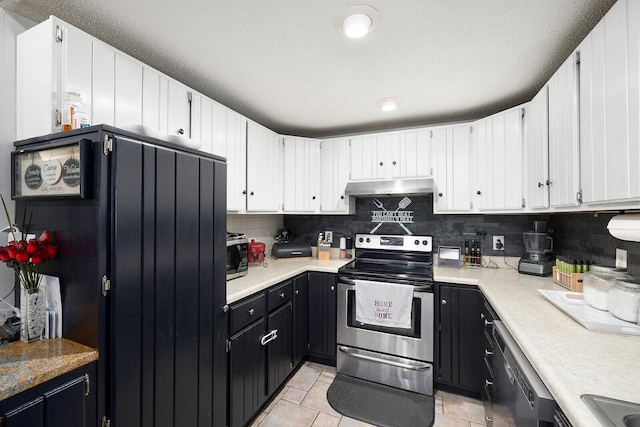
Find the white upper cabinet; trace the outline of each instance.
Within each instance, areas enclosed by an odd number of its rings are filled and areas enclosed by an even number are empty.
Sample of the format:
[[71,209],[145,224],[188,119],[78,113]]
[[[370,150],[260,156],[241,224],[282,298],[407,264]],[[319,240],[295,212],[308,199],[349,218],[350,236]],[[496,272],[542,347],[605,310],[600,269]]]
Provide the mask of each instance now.
[[143,69],[142,64],[132,58],[115,51],[115,83],[114,88],[115,120],[114,124],[118,127],[141,124],[142,123],[143,95]]
[[312,139],[285,137],[284,142],[283,211],[289,213],[295,212],[304,213],[316,212],[319,208],[320,200],[320,142]]
[[351,153],[351,180],[385,179],[427,176],[432,175],[430,156],[431,150],[429,132],[425,129],[373,134],[355,136],[350,139]]
[[472,204],[470,187],[471,179],[472,133],[472,128],[470,124],[435,128],[431,132],[432,145],[435,156],[434,175],[436,186],[434,197],[434,213],[463,212],[471,212]]
[[345,190],[349,177],[350,155],[348,138],[338,138],[336,139],[323,140],[320,144],[321,161],[320,182],[321,191],[320,202],[320,209],[321,213],[346,214],[355,214],[355,199],[345,195]]
[[640,199],[640,134],[639,130],[640,122],[640,1],[618,0],[598,24],[578,47],[580,55],[580,148],[582,199],[584,204],[624,203],[635,202],[636,208]]
[[172,79],[168,79],[167,118],[167,133],[171,135],[178,135],[186,137],[190,137],[191,133],[190,124],[191,98],[191,92],[189,88],[181,83]]
[[475,122],[473,134],[474,136],[472,168],[475,172],[472,189],[475,206],[478,210],[522,210],[522,192],[523,124],[524,107],[517,107],[493,115]]
[[565,61],[548,82],[549,92],[549,179],[550,207],[559,207],[578,206],[580,202],[580,187],[578,115],[578,97],[577,84],[578,66],[577,53],[574,53]]
[[431,153],[431,144],[430,133],[428,129],[415,130],[405,131],[392,135],[391,148],[391,178],[397,178],[432,176]]
[[[227,133],[227,114],[228,109],[222,105],[214,101],[212,103],[212,153],[223,157],[227,157],[226,137]],[[234,113],[229,110],[229,115]]]
[[243,212],[246,210],[247,178],[246,172],[247,144],[246,146],[247,119],[239,114],[231,110],[227,110],[226,119],[226,146],[227,168],[227,211]]
[[247,136],[247,212],[276,212],[280,210],[282,202],[282,145],[278,134],[252,121],[248,121]]
[[76,92],[80,94],[84,109],[88,112],[91,108],[92,54],[92,37],[72,26],[54,17],[50,18],[17,36],[17,95],[16,100],[17,140],[61,131],[62,107],[66,92]]
[[529,209],[549,208],[549,148],[548,137],[549,133],[548,122],[548,87],[545,85],[527,106],[525,115],[524,164],[523,174],[525,179],[525,207]]

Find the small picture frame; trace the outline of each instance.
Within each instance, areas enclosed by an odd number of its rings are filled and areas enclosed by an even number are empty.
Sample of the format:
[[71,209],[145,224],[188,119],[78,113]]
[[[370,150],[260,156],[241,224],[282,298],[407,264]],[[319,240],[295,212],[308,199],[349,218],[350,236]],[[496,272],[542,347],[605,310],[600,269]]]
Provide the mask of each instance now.
[[91,142],[85,138],[70,144],[42,148],[42,146],[35,148],[11,152],[12,178],[12,199],[47,199],[70,198],[88,198],[90,194],[89,180],[91,175]]

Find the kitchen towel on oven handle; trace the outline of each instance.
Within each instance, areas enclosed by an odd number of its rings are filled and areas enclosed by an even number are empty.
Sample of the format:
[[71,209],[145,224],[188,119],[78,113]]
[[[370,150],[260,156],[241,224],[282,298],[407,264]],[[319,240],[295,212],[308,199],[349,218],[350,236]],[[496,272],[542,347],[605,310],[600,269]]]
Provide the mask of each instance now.
[[356,306],[356,320],[361,323],[380,326],[408,329],[411,329],[411,316],[413,292],[413,286],[404,285],[363,280],[355,280]]

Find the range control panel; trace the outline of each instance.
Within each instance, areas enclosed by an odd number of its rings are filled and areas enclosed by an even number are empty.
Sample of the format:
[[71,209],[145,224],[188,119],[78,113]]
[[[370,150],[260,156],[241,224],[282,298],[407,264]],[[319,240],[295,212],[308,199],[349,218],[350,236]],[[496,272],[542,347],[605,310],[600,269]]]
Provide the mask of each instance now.
[[432,252],[432,236],[400,235],[383,235],[361,234],[356,234],[355,247],[362,249],[379,249],[386,250],[409,251]]

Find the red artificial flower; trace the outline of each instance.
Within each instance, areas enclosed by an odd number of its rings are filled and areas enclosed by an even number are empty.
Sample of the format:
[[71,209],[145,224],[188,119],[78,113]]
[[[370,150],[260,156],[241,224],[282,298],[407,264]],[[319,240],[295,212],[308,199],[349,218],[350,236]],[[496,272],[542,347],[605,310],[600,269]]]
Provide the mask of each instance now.
[[40,256],[36,255],[33,255],[31,258],[31,263],[35,265],[40,264],[43,260]]
[[28,261],[29,257],[29,256],[25,251],[19,250],[21,251],[17,251],[15,259],[20,263]]
[[42,233],[38,239],[39,242],[44,243],[50,243],[51,241],[51,237],[50,232],[45,230]]
[[[37,243],[29,243],[26,249],[26,252],[29,254],[33,254],[38,250],[38,246]],[[32,240],[34,240],[33,238]]]
[[5,262],[10,260],[10,258],[7,249],[3,247],[3,248],[0,249],[0,261],[1,261]]
[[14,259],[16,258],[17,250],[15,246],[9,246],[7,249],[8,254],[10,259]]
[[57,253],[57,246],[51,245],[50,244],[47,248],[47,250],[48,258],[52,259],[56,257]]

